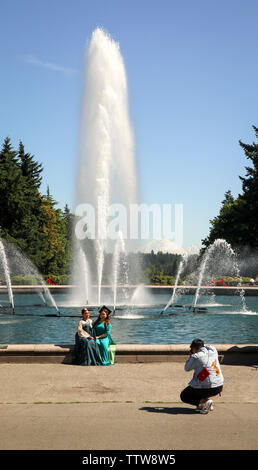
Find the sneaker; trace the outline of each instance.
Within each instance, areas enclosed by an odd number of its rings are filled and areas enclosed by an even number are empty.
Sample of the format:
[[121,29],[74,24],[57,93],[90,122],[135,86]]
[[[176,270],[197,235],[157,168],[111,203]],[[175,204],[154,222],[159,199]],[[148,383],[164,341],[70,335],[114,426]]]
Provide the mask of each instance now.
[[[203,405],[204,404],[199,404],[196,408],[197,411],[200,411],[202,409]],[[212,404],[210,408],[210,411],[213,411],[214,409],[214,405]]]
[[203,402],[202,407],[200,411],[201,414],[206,414],[210,411],[212,406],[213,406],[213,401],[210,399],[209,399],[204,403]]

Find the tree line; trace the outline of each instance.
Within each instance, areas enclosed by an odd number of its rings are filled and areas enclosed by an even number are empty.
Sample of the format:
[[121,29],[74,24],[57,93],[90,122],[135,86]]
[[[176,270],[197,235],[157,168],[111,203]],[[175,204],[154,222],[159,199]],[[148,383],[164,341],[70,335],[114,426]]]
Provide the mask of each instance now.
[[[74,216],[67,205],[63,209],[57,208],[57,204],[48,187],[45,195],[41,194],[40,190],[43,168],[42,164],[37,162],[34,156],[25,150],[21,140],[18,149],[14,149],[8,136],[4,141],[0,153],[0,238],[16,244],[33,262],[42,274],[46,276],[51,275],[61,281],[70,282],[70,271],[72,263],[72,244]],[[226,191],[219,215],[210,221],[211,226],[209,235],[202,241],[203,249],[201,253],[218,238],[224,238],[238,254],[243,275],[255,275],[257,270],[258,250],[258,143],[246,144],[238,141],[251,165],[245,167],[247,175],[239,177],[242,182],[242,192],[235,199],[230,190]],[[128,280],[132,283],[136,282],[172,284],[176,275],[181,256],[176,254],[162,253],[152,253],[130,253],[127,258],[128,273]],[[200,260],[197,255],[191,255],[182,276],[185,277],[196,270]],[[105,259],[104,274],[110,272],[111,255],[107,255]],[[253,126],[256,138],[258,138],[258,128]],[[94,257],[94,250],[89,251]],[[248,266],[244,261],[248,259]]]

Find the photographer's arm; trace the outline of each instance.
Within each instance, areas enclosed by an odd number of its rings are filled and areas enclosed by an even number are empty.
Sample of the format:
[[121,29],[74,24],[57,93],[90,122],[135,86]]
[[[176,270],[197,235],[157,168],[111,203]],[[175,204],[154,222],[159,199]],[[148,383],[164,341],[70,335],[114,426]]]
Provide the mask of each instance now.
[[193,369],[194,369],[195,365],[195,358],[192,354],[189,359],[186,362],[184,367],[185,371],[189,371]]

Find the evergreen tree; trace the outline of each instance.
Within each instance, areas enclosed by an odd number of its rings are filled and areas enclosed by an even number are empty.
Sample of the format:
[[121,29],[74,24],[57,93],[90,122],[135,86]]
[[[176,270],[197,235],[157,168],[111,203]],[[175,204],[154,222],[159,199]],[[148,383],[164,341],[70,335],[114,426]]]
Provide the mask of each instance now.
[[48,184],[47,187],[47,194],[43,196],[44,199],[46,203],[50,205],[53,209],[58,203],[53,197],[50,192],[50,189]]
[[[251,145],[239,141],[240,146],[243,148],[246,156],[251,162],[253,166],[246,167],[246,177],[238,176],[242,182],[242,192],[235,200],[230,191],[226,192],[219,215],[210,221],[211,225],[210,235],[201,242],[206,247],[213,243],[218,238],[222,238],[232,245],[233,248],[238,249],[244,246],[253,249],[258,247],[258,144],[254,143]],[[257,139],[258,137],[258,129],[253,125]]]
[[0,152],[0,223],[2,236],[10,240],[13,240],[17,237],[19,229],[19,223],[23,218],[26,211],[25,186],[21,170],[18,163],[17,152],[12,148],[10,138],[7,137]]
[[74,217],[69,208],[67,204],[66,203],[64,210],[64,217],[66,224],[66,237],[69,242],[72,242],[73,231]]
[[20,162],[20,167],[22,171],[23,176],[26,178],[28,185],[29,185],[35,188],[39,189],[41,184],[42,179],[41,174],[43,170],[42,164],[40,164],[35,161],[34,160],[34,156],[33,156],[29,153],[25,153],[24,148],[22,141],[20,141],[19,146],[19,150],[18,155]]

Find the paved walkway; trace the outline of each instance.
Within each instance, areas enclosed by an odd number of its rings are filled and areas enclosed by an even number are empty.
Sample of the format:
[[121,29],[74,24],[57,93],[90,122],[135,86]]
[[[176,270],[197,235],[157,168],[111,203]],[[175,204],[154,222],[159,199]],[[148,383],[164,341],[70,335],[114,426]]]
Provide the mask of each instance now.
[[222,396],[215,399],[215,410],[206,415],[201,415],[191,407],[180,402],[179,393],[186,385],[192,374],[184,372],[182,363],[169,363],[117,364],[112,367],[87,367],[51,364],[0,364],[1,383],[0,400],[1,425],[0,432],[0,449],[80,449],[84,450],[113,449],[131,450],[142,449],[167,450],[190,449],[258,449],[258,371],[255,367],[221,365],[225,380],[225,386]]

